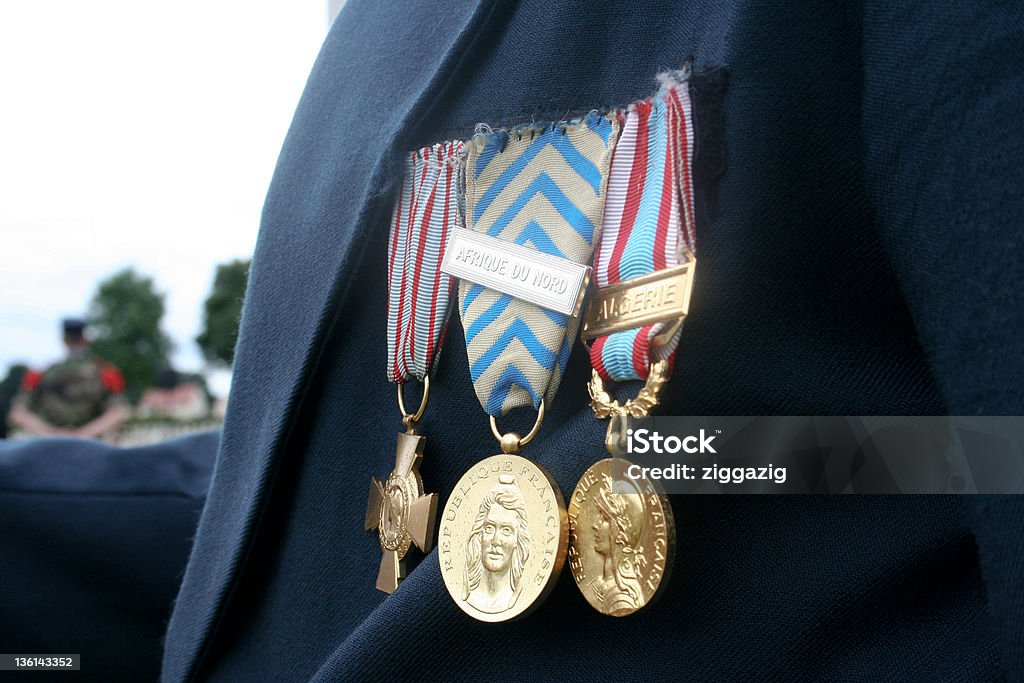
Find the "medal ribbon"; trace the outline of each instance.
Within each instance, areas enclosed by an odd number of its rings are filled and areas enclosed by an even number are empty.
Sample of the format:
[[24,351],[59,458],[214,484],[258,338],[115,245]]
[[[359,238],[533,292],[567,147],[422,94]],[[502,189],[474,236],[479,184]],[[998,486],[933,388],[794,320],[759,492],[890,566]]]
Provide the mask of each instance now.
[[[602,288],[677,265],[685,261],[684,250],[695,252],[692,169],[693,147],[692,105],[686,82],[665,76],[657,96],[632,104],[628,109],[622,135],[616,147],[611,166],[602,237],[597,248],[595,276],[598,287]],[[596,338],[590,349],[591,363],[603,379],[617,382],[647,378],[652,363],[665,358],[672,365],[680,334],[679,329],[664,345],[654,345],[655,338],[672,323],[653,324]]]
[[462,211],[459,205],[464,166],[464,142],[456,141],[436,144],[410,153],[406,157],[401,192],[394,209],[389,240],[388,297],[387,335],[388,339],[388,377],[391,382],[403,383],[412,378],[423,381],[433,367],[442,343],[447,322],[452,288],[451,278],[440,270],[449,231],[460,223]]
[[[532,126],[506,131],[479,133],[470,140],[466,174],[466,221],[472,230],[583,264],[589,263],[600,228],[611,153],[619,133],[618,117],[591,114],[580,121]],[[521,406],[539,407],[541,399],[554,397],[576,336],[580,318],[557,313],[464,280],[459,285],[460,313],[465,332],[471,376],[478,399],[486,412],[495,417]]]

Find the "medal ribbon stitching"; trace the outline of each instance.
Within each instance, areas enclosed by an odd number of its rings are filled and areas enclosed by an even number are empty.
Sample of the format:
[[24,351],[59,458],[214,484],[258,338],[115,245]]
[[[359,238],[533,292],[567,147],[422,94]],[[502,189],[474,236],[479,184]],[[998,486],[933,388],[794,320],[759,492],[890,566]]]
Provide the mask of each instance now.
[[[596,252],[594,275],[599,289],[680,264],[684,249],[696,253],[692,180],[693,144],[692,105],[686,82],[665,76],[657,96],[633,104],[628,110],[621,138],[616,146],[609,176],[603,231]],[[678,330],[665,345],[655,346],[652,341],[671,323],[655,323],[644,327],[599,337],[592,343],[590,352],[592,365],[606,381],[646,380],[652,363],[665,358],[672,365],[680,334]]]
[[402,187],[393,211],[389,244],[387,335],[388,351],[388,377],[391,382],[402,383],[414,378],[422,382],[436,362],[446,329],[453,285],[451,278],[439,270],[450,230],[461,222],[459,189],[463,181],[464,161],[464,144],[461,140],[436,144],[409,153],[405,160]]
[[[579,121],[476,134],[469,144],[466,213],[470,229],[579,263],[590,263],[594,240],[598,235],[611,154],[619,132],[618,118],[594,113]],[[459,281],[460,308],[474,389],[485,411],[494,417],[521,406],[538,407],[542,398],[553,399],[579,326],[579,318],[557,313],[467,281]]]

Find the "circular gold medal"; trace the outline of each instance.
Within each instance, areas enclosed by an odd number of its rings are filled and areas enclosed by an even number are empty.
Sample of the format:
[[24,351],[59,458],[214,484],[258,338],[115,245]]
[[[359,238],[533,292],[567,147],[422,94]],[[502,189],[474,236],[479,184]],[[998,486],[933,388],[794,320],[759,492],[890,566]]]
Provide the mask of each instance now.
[[667,582],[674,556],[675,534],[672,510],[668,499],[653,480],[628,478],[626,472],[631,463],[621,458],[609,458],[598,461],[586,471],[571,496],[568,511],[570,526],[569,564],[577,585],[591,606],[603,614],[614,616],[630,615],[655,600]]
[[504,454],[490,457],[479,462],[460,479],[447,502],[442,516],[438,542],[438,554],[442,576],[448,591],[459,607],[473,618],[487,622],[500,622],[523,616],[542,602],[553,588],[565,560],[568,541],[568,521],[564,500],[558,486],[544,468],[518,455]]

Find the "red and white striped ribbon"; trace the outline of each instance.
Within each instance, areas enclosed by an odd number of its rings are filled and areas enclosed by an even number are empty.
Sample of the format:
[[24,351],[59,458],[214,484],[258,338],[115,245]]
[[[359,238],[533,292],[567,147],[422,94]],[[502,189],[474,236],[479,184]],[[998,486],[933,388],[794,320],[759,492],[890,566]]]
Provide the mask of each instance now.
[[[662,86],[657,95],[629,106],[622,133],[612,159],[602,233],[595,257],[595,277],[598,287],[602,288],[678,265],[686,249],[695,253],[692,168],[693,146],[692,105],[686,82],[670,75],[662,78]],[[671,365],[679,338],[678,332],[665,344],[655,347],[654,340],[671,323],[657,323],[640,328],[599,337],[591,346],[591,363],[605,380],[622,381],[647,378],[652,362],[667,358]]]
[[389,240],[388,311],[387,315],[388,361],[387,373],[390,381],[402,384],[412,378],[422,381],[432,369],[443,339],[447,323],[453,286],[452,279],[440,270],[449,231],[463,220],[460,202],[464,168],[464,142],[452,141],[429,146],[407,154],[402,188],[394,209]]

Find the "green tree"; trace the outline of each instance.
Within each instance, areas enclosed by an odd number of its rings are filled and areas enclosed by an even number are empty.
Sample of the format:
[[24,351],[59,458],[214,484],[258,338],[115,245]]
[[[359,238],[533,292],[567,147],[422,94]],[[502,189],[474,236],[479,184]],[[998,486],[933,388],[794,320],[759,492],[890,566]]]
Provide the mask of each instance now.
[[204,305],[203,332],[195,339],[205,359],[210,362],[228,365],[232,365],[238,334],[239,324],[250,264],[250,260],[236,260],[217,266],[213,285]]
[[100,282],[89,307],[89,320],[94,336],[92,347],[95,354],[117,366],[123,373],[130,397],[136,400],[144,389],[154,384],[158,370],[168,365],[168,357],[173,347],[171,340],[161,329],[160,323],[165,311],[163,294],[156,291],[152,279],[137,273],[130,267]]

